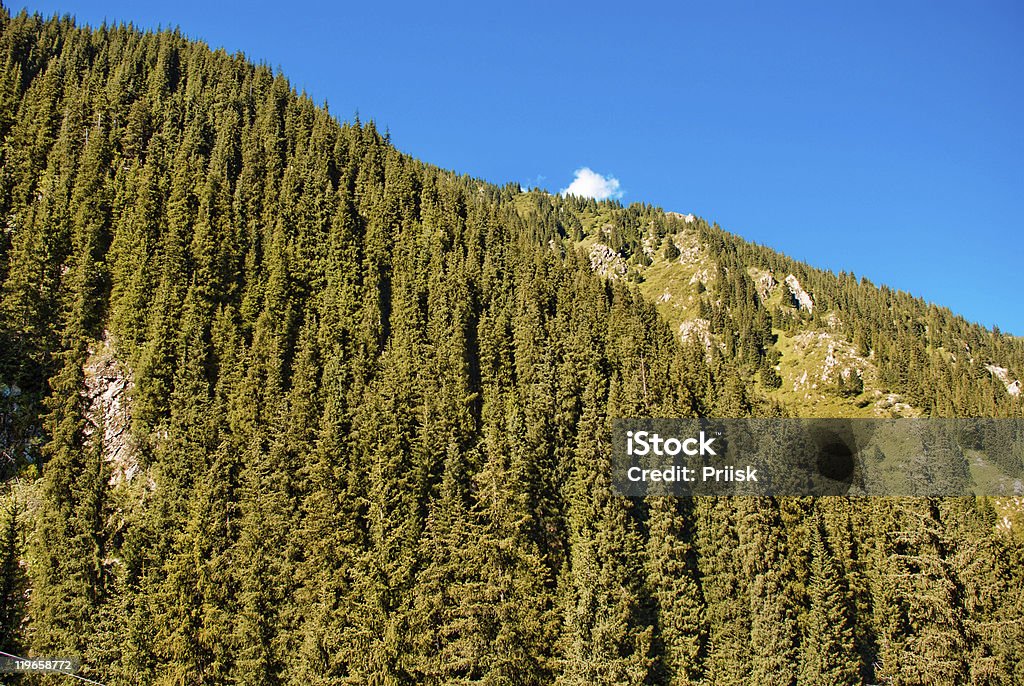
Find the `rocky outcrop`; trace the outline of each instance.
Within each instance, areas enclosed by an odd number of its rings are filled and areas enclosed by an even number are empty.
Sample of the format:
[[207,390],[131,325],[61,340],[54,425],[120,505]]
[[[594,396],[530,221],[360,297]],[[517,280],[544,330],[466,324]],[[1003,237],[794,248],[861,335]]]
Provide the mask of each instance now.
[[[997,528],[1009,531],[1024,522],[1024,497],[1017,495],[1010,497],[993,498],[992,501],[1000,518],[996,525]],[[1019,479],[1014,481],[1013,488],[1015,493],[1020,494],[1024,494],[1024,484]]]
[[876,390],[874,394],[876,399],[873,405],[875,414],[881,416],[899,417],[906,416],[913,416],[914,412],[914,408],[907,403],[903,402],[900,395],[895,393],[884,394],[880,391]]
[[1019,397],[1022,391],[1021,379],[1012,380],[1008,370],[1005,368],[990,364],[984,367],[1004,384],[1008,393],[1012,396]]
[[702,318],[695,318],[697,319],[688,320],[681,323],[679,329],[680,339],[685,343],[692,341],[698,341],[704,348],[709,353],[715,341],[710,329],[710,321]]
[[101,345],[91,351],[84,367],[85,382],[90,404],[91,426],[103,426],[103,455],[110,465],[112,485],[125,481],[129,481],[138,473],[139,467],[137,449],[130,432],[131,418],[129,398],[133,385],[128,372],[117,359],[112,343],[106,335]]
[[608,246],[601,243],[595,243],[591,248],[589,256],[591,268],[594,272],[602,276],[613,279],[619,278],[625,276],[627,269],[626,261],[617,253]]
[[824,318],[825,323],[829,330],[835,332],[841,331],[842,327],[842,318],[834,311],[830,311]]
[[689,280],[689,285],[701,284],[705,284],[709,283],[711,279],[711,275],[708,269],[703,268],[695,271]]
[[679,219],[683,221],[688,224],[692,223],[697,219],[692,213],[684,214],[676,212],[666,212],[666,215]]
[[876,377],[876,370],[870,359],[859,355],[855,347],[847,340],[829,331],[804,331],[793,337],[793,351],[802,361],[804,368],[802,375],[797,377],[793,386],[794,392],[824,389],[837,384]]
[[811,297],[800,285],[798,278],[791,274],[786,277],[785,282],[790,292],[794,306],[800,309],[805,310],[809,313],[813,313],[814,303]]
[[[839,364],[839,360],[836,354],[835,346],[834,342],[829,342],[828,350],[822,369],[821,378],[823,382],[831,382],[833,372]],[[847,377],[849,373],[847,369]]]
[[771,296],[778,283],[771,272],[757,272],[754,279],[754,282],[757,294],[761,302],[765,303]]
[[657,247],[660,242],[655,236],[648,234],[641,240],[641,248],[644,254],[645,254],[649,257],[654,258],[657,252]]

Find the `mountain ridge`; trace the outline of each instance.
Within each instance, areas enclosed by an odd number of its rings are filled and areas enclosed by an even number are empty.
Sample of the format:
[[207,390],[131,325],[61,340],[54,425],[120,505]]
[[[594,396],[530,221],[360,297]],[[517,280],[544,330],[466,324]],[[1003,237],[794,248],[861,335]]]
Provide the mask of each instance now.
[[[745,241],[696,216],[665,212],[671,228],[658,222],[659,208],[636,203],[624,209],[618,202],[602,203],[578,199],[569,202],[543,192],[536,200],[546,198],[552,206],[548,213],[570,212],[561,230],[589,255],[594,271],[638,282],[640,290],[676,328],[704,319],[689,312],[681,319],[677,311],[681,302],[700,303],[708,310],[708,297],[697,293],[718,278],[715,251],[709,250],[708,241],[717,241],[727,249],[743,255],[740,267],[749,272],[724,294],[727,300],[755,299],[757,307],[774,308],[794,321],[762,330],[761,355],[751,362],[756,368],[767,353],[775,358],[774,342],[788,325],[792,335],[797,327],[831,335],[843,333],[842,344],[859,348],[863,358],[875,355],[870,341],[880,338],[861,323],[842,321],[860,316],[850,310],[854,300],[871,300],[874,317],[887,316],[890,322],[885,327],[893,336],[913,337],[919,344],[905,340],[897,346],[905,349],[884,354],[921,357],[914,345],[935,351],[921,366],[928,366],[934,383],[947,385],[943,390],[917,388],[916,414],[923,412],[949,416],[953,408],[934,405],[943,393],[970,393],[964,386],[954,391],[958,376],[982,387],[992,400],[974,410],[982,415],[1015,411],[1012,389],[1000,397],[995,385],[978,372],[988,366],[1008,367],[1011,378],[1024,362],[1024,355],[1013,337],[998,334],[923,299],[843,273],[837,274],[800,263],[771,249]],[[773,290],[784,281],[793,298],[804,299],[802,307],[758,295],[758,286],[750,280],[770,276]],[[906,392],[900,386],[899,370],[889,370],[889,378],[869,390],[881,395]],[[824,307],[814,316],[813,299],[800,284],[810,278],[827,299]],[[825,402],[825,412],[863,414],[854,402]],[[790,394],[768,393],[780,400],[788,400],[796,411],[814,411],[813,407]],[[733,322],[731,336],[737,336],[754,322]],[[666,241],[678,241],[670,264],[665,256]],[[1007,342],[1006,350],[989,348],[986,338]],[[958,364],[957,351],[968,348],[967,364]],[[682,264],[702,260],[697,271]],[[986,357],[975,362],[971,347]],[[789,316],[802,309],[810,316]],[[616,225],[614,216],[623,217],[623,226]],[[808,372],[797,362],[795,373]],[[637,224],[639,215],[647,225],[642,228]],[[912,320],[897,323],[901,316]]]
[[[0,651],[81,659],[82,676],[108,684],[504,684],[1013,683],[1023,668],[1024,537],[1013,498],[624,498],[612,488],[611,421],[613,417],[780,417],[810,405],[786,405],[797,361],[831,366],[822,404],[843,408],[870,392],[837,380],[864,348],[877,369],[863,373],[924,413],[1019,417],[1020,406],[983,366],[990,357],[1018,374],[1020,345],[895,291],[833,276],[740,240],[696,217],[690,224],[651,207],[551,196],[483,183],[402,155],[372,123],[340,123],[274,72],[165,32],[78,28],[73,21],[0,13]],[[814,308],[795,308],[784,283],[792,273]],[[600,242],[596,263],[613,265],[614,279],[595,274],[590,249]]]

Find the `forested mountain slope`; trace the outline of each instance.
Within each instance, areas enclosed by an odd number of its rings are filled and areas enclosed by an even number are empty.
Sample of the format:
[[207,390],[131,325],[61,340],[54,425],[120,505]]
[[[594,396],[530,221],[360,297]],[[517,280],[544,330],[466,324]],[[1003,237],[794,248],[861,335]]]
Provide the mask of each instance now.
[[[826,327],[868,353],[882,383],[923,412],[1020,416],[1020,407],[981,364],[1021,371],[1021,345],[900,294],[821,273],[708,227],[643,206],[624,208],[496,187],[429,166],[399,153],[371,124],[341,124],[271,71],[169,32],[141,33],[129,27],[80,28],[72,20],[0,15],[0,371],[3,486],[0,519],[0,651],[82,658],[84,676],[110,684],[655,684],[1019,683],[1022,679],[1022,538],[985,499],[620,498],[610,488],[608,419],[615,416],[740,416],[801,411],[791,398],[772,395],[774,362],[790,355],[774,338]],[[693,283],[693,313],[675,314],[652,296],[658,269],[705,270]],[[759,268],[781,282],[792,272],[814,298],[814,312],[791,308],[776,289],[758,296]],[[626,266],[621,279],[595,274],[589,250],[600,241]],[[705,318],[708,338],[681,339],[679,325]]]
[[610,278],[634,282],[684,340],[701,341],[711,358],[729,362],[752,387],[803,415],[842,416],[1022,416],[1020,376],[1024,376],[1024,345],[1020,339],[987,330],[933,304],[844,273],[837,275],[804,265],[767,248],[745,242],[698,217],[668,212],[638,203],[625,208],[617,203],[559,197],[533,190],[516,202],[523,216],[541,229],[538,238],[565,239],[586,252],[595,271]]

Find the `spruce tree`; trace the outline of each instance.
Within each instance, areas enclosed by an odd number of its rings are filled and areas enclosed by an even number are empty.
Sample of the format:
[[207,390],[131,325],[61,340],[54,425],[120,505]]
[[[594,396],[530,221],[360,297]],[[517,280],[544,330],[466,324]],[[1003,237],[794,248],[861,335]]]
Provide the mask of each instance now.
[[20,509],[15,493],[5,495],[0,504],[0,571],[0,636],[0,650],[10,653],[18,654],[22,647],[26,580],[24,571],[19,563],[23,555],[23,545],[21,529],[18,520]]
[[811,528],[811,549],[812,559],[808,591],[810,605],[805,624],[799,680],[800,685],[851,684],[861,683],[853,638],[851,611],[851,600],[841,568],[829,543],[821,515],[816,515]]
[[650,675],[653,626],[645,623],[641,599],[639,540],[630,520],[627,501],[611,491],[607,419],[600,410],[604,383],[592,366],[588,373],[574,466],[570,484],[570,508],[568,513],[570,554],[559,589],[563,604],[564,624],[562,639],[563,663],[556,683],[568,686],[581,684],[644,683]]
[[657,656],[654,669],[655,677],[659,683],[678,685],[699,683],[702,670],[702,659],[706,649],[707,627],[697,568],[696,552],[693,543],[695,524],[690,502],[667,496],[649,497],[647,560],[647,581],[654,604],[656,620],[654,639],[654,649]]

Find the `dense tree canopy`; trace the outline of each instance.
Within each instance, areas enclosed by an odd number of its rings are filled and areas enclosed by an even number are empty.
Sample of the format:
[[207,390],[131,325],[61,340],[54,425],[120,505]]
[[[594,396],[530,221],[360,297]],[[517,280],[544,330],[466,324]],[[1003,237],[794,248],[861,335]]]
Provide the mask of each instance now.
[[[611,416],[730,416],[798,411],[761,400],[748,381],[772,356],[774,316],[761,304],[743,265],[755,262],[797,274],[821,302],[843,313],[849,336],[872,348],[895,386],[934,415],[1020,415],[998,384],[947,355],[964,348],[1023,368],[1022,345],[897,292],[816,271],[699,222],[699,234],[722,270],[706,297],[716,332],[736,332],[725,353],[683,344],[627,280],[602,280],[575,246],[595,212],[613,218],[608,241],[625,258],[639,255],[648,230],[665,257],[678,258],[677,220],[655,208],[522,193],[437,169],[399,153],[372,123],[341,124],[271,70],[168,32],[141,33],[129,27],[79,28],[71,19],[0,17],[0,367],[4,483],[0,505],[0,650],[82,658],[84,675],[111,684],[618,684],[773,683],[1012,684],[1024,679],[1022,615],[1024,568],[1020,538],[998,526],[991,502],[971,499],[627,499],[614,494],[609,474]],[[96,359],[111,355],[130,383],[130,449],[112,450],[121,435],[107,427]]]

